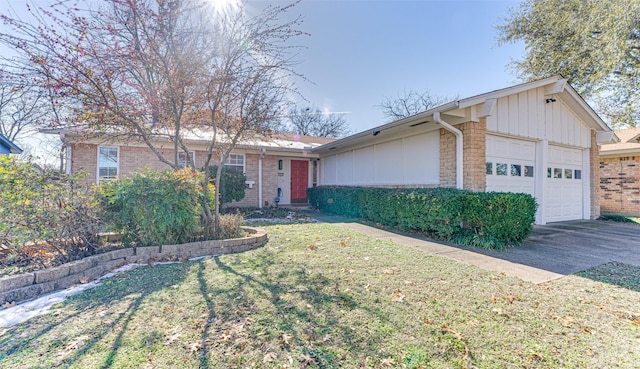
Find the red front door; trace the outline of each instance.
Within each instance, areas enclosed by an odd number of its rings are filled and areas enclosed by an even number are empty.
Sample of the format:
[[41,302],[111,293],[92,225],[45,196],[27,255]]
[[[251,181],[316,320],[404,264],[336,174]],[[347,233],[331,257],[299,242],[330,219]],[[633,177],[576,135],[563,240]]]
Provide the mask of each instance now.
[[291,203],[306,203],[307,201],[306,193],[308,186],[308,161],[302,160],[291,160]]

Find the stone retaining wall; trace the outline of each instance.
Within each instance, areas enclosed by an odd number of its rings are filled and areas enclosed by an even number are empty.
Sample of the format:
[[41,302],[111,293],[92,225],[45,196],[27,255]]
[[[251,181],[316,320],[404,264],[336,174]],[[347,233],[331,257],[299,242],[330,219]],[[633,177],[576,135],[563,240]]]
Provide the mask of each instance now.
[[98,278],[112,270],[128,264],[139,263],[150,263],[158,261],[181,260],[203,256],[238,253],[261,247],[267,240],[267,235],[265,231],[257,228],[243,227],[250,235],[244,238],[236,239],[201,241],[175,245],[140,247],[121,249],[95,255],[51,268],[28,273],[0,278],[0,305],[9,302],[18,302],[34,298],[44,294],[63,289],[79,283],[85,283]]

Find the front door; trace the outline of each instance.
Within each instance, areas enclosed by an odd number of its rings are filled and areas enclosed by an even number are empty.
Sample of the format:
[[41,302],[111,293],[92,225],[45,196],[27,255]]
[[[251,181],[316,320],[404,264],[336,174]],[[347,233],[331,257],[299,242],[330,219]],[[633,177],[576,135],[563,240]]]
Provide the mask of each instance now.
[[306,193],[308,186],[308,161],[304,160],[291,160],[291,203],[307,203],[307,198]]

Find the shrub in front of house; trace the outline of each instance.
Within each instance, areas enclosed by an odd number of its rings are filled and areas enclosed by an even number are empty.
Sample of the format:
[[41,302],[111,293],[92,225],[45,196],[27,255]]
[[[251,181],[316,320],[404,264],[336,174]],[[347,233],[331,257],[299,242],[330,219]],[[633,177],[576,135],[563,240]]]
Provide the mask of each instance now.
[[[66,175],[48,170],[44,170],[25,159],[0,155],[0,244],[4,250],[0,255],[0,265],[26,265],[37,262],[42,268],[54,263],[63,262],[94,253],[99,246],[97,235],[101,225],[97,215],[98,211],[97,204],[93,201],[90,189],[86,187],[82,174]],[[56,251],[52,261],[51,251]]]
[[[246,180],[246,175],[241,171],[234,168],[223,166],[221,174],[220,189],[219,193],[220,195],[221,204],[230,203],[236,201],[240,201],[245,198]],[[218,166],[213,165],[208,168],[211,183],[215,184]]]
[[109,231],[122,234],[122,239],[125,245],[132,245],[141,246],[184,243],[194,239],[200,231],[200,219],[201,207],[198,200],[202,194],[201,187],[202,174],[197,172],[186,169],[176,172],[161,172],[146,168],[118,180],[102,182],[99,187],[99,200],[103,218]]
[[521,243],[532,231],[537,206],[534,198],[527,194],[473,192],[448,188],[410,189],[398,189],[338,186],[322,186],[308,189],[308,197],[311,205],[322,211],[334,214],[361,218],[388,226],[409,231],[419,231],[436,238],[461,244],[489,248],[503,248],[509,245]]

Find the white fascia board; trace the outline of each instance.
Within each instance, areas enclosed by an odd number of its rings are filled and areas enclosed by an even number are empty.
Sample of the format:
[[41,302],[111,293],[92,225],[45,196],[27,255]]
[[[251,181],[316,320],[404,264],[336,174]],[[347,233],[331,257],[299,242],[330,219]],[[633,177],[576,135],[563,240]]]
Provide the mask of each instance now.
[[408,125],[431,118],[432,120],[433,113],[437,111],[442,112],[459,108],[458,107],[458,101],[452,101],[417,114],[388,123],[383,125],[368,129],[352,135],[317,147],[311,150],[312,152],[323,153],[327,153],[331,150],[350,145],[359,141],[364,142],[374,139],[380,131],[381,132],[386,131],[399,126]]
[[501,89],[475,96],[460,100],[459,101],[459,107],[464,108],[485,103],[489,99],[496,99],[525,91],[558,83],[560,81],[565,80],[559,75],[558,75],[540,80],[525,83],[514,86]]
[[602,157],[611,157],[623,155],[630,155],[628,154],[636,155],[640,155],[640,148],[627,148],[629,149],[624,149],[601,151],[599,152],[599,156]]

